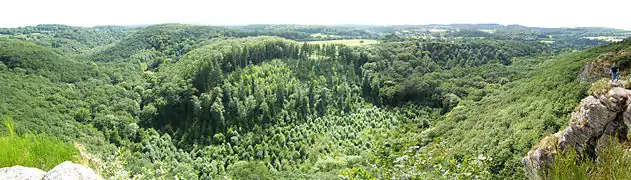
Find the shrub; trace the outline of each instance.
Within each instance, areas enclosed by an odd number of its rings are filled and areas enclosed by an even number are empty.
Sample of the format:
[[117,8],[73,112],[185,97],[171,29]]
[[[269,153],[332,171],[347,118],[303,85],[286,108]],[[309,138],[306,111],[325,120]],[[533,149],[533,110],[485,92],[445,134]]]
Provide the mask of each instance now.
[[599,94],[603,94],[607,92],[611,89],[611,87],[607,78],[603,78],[603,79],[593,83],[590,88],[588,92],[589,94],[594,95]]
[[624,88],[629,89],[631,89],[631,81],[627,81],[624,85]]
[[340,179],[349,180],[360,180],[358,179],[365,180],[376,180],[376,178],[372,177],[369,172],[361,168],[354,168],[350,169],[347,169],[341,172],[340,173]]
[[261,162],[252,162],[240,161],[233,164],[229,167],[228,168],[229,175],[233,178],[238,179],[259,179],[257,180],[273,179],[270,170]]

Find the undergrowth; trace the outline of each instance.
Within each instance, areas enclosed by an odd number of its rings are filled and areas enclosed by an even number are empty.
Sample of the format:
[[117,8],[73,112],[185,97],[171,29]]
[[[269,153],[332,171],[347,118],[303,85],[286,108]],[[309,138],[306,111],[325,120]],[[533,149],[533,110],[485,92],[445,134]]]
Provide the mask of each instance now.
[[628,150],[630,146],[619,143],[614,140],[608,140],[602,149],[597,150],[597,158],[594,159],[581,156],[576,153],[573,148],[568,148],[561,152],[555,159],[552,173],[550,179],[570,179],[574,180],[593,179],[631,179],[631,157]]
[[18,165],[22,166],[38,168],[46,171],[65,161],[70,161],[77,162],[80,158],[78,151],[70,144],[56,138],[34,134],[19,134],[15,132],[15,125],[13,119],[8,116],[2,116],[2,120],[4,125],[7,130],[5,134],[0,135],[0,167],[9,167]]

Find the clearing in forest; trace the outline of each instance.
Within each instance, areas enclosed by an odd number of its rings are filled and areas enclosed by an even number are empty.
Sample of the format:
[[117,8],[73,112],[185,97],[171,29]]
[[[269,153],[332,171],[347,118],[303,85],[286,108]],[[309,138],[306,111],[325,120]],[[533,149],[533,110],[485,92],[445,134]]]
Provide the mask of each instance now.
[[307,43],[314,44],[342,44],[350,46],[356,46],[370,44],[374,44],[378,43],[378,40],[366,39],[350,39],[346,40],[335,40],[317,41],[307,41]]

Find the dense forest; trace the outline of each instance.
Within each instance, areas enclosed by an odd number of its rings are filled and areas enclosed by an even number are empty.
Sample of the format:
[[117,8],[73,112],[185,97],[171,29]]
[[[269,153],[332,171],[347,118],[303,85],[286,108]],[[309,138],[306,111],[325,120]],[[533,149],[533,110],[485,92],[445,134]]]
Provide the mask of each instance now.
[[[600,58],[602,54],[631,48],[631,39],[621,40],[630,33],[622,30],[599,28],[541,28],[487,24],[471,25],[464,24],[413,26],[351,26],[261,25],[221,27],[175,24],[162,24],[140,27],[101,26],[85,28],[62,25],[44,25],[0,29],[0,116],[14,120],[13,131],[0,125],[0,133],[37,134],[87,148],[83,157],[102,177],[109,179],[467,179],[525,179],[521,159],[531,147],[545,135],[556,132],[565,125],[573,109],[587,93],[591,83],[578,80],[577,75],[586,62]],[[322,41],[360,39],[362,44],[348,44]],[[613,42],[590,38],[598,36],[619,37]],[[615,60],[627,69],[630,60],[623,57]],[[379,42],[371,44],[363,43],[365,39]]]

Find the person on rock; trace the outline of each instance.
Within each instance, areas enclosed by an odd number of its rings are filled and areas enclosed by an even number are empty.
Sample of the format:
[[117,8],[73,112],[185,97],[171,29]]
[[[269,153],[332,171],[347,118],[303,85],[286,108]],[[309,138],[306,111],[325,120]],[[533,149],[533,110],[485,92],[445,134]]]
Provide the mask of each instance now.
[[619,77],[618,68],[614,63],[610,68],[611,70],[612,82],[615,82],[619,80]]

